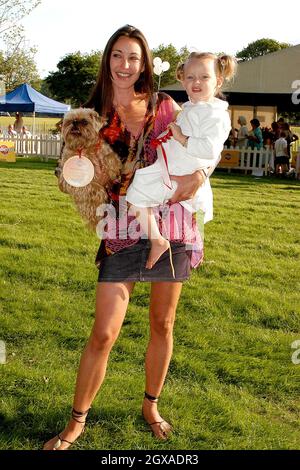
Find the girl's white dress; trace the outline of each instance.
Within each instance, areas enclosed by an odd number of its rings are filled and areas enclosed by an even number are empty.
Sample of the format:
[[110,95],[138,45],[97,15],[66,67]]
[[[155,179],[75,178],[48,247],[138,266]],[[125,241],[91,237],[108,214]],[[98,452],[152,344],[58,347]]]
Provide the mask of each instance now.
[[[211,102],[185,103],[182,110],[177,117],[176,122],[180,127],[183,134],[189,137],[187,147],[183,146],[172,137],[157,147],[158,158],[154,164],[136,171],[134,178],[127,191],[126,200],[137,207],[155,207],[165,203],[170,199],[176,190],[177,182],[169,180],[169,175],[187,175],[204,168],[209,168],[209,177],[220,160],[220,155],[231,128],[231,123],[228,111],[228,103],[215,97]],[[208,177],[205,182],[198,190],[193,199],[179,202],[188,210],[194,212],[200,209],[204,212],[204,223],[213,218],[213,200],[211,188]],[[164,158],[163,151],[165,151],[167,166]],[[168,132],[166,131],[158,137],[162,137]]]

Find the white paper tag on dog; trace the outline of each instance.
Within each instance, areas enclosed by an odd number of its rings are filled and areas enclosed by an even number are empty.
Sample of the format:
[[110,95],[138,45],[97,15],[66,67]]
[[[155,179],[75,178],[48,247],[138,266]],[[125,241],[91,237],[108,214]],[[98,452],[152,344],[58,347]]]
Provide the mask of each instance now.
[[89,184],[92,180],[94,176],[94,167],[90,160],[83,156],[79,157],[79,155],[75,155],[66,161],[63,167],[63,176],[68,184],[74,187],[84,187]]

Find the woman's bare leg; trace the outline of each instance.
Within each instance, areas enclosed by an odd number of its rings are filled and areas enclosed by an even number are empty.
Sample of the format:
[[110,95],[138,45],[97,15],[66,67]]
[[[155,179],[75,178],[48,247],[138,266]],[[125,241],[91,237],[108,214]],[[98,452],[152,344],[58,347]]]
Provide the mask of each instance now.
[[[134,282],[122,283],[115,282],[111,283],[106,283],[98,283],[96,294],[96,317],[90,337],[81,358],[77,379],[73,406],[75,410],[83,412],[89,409],[104,379],[108,360],[111,349],[118,336],[125,317],[130,295],[134,287]],[[71,419],[64,431],[60,433],[61,438],[73,442],[79,436],[83,429],[83,425]],[[52,450],[58,439],[56,436],[44,445],[44,450]],[[69,447],[69,443],[63,442],[58,450],[63,450]],[[84,419],[79,418],[80,422]]]
[[[158,398],[162,390],[169,366],[173,350],[173,330],[175,319],[177,305],[181,294],[182,286],[182,282],[159,282],[152,283],[150,307],[150,339],[146,355],[146,362],[145,366],[146,372],[146,378],[145,391],[150,395]],[[163,421],[163,419],[160,415],[157,408],[157,403],[144,399],[143,406],[143,414],[147,422],[151,423]],[[152,429],[155,435],[163,440],[164,437],[161,432],[159,425],[153,425]]]

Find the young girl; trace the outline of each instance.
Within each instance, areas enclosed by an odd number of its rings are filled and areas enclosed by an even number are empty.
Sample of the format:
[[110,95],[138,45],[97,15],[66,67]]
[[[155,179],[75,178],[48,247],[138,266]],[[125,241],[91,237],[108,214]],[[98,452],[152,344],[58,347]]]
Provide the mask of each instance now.
[[[177,70],[177,77],[181,82],[190,100],[183,105],[183,110],[178,116],[176,122],[169,124],[169,130],[160,135],[153,144],[157,146],[158,159],[153,165],[137,170],[127,193],[126,199],[131,205],[131,211],[135,212],[142,230],[148,237],[151,243],[151,248],[146,266],[150,270],[163,253],[170,248],[170,242],[160,234],[152,208],[167,202],[173,195],[177,187],[176,182],[171,183],[169,175],[183,175],[190,174],[198,170],[203,170],[206,176],[210,176],[219,160],[223,145],[231,129],[231,124],[228,112],[228,103],[215,97],[219,92],[224,80],[228,80],[233,77],[236,67],[236,62],[234,58],[226,55],[218,56],[211,53],[200,53],[192,52],[184,64],[180,65]],[[209,179],[199,188],[192,199],[181,202],[185,209],[191,212],[195,212],[202,208],[204,215],[204,223],[212,219],[212,194]]]

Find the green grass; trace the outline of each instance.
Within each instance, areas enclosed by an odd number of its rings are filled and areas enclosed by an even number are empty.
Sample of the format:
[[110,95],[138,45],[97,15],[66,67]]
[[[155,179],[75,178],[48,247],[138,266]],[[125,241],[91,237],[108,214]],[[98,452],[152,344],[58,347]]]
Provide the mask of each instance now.
[[[91,410],[85,435],[78,440],[73,449],[300,449],[300,366],[292,363],[292,342],[300,339],[299,288],[299,182],[216,173],[212,180],[215,198],[215,219],[205,227],[206,261],[184,286],[177,316],[174,353],[161,401],[161,413],[173,422],[176,432],[168,443],[155,442],[139,415],[144,387],[144,355],[148,337],[148,284],[140,284],[136,287],[121,334],[111,355],[106,380]],[[1,422],[0,449],[40,449],[43,442],[62,429],[69,416],[79,358],[92,326],[97,271],[93,264],[98,242],[97,237],[86,229],[68,197],[58,191],[53,173],[55,164],[18,159],[16,164],[0,163],[0,338],[7,343],[7,363],[0,366],[0,416]]]
[[[41,133],[48,133],[52,129],[56,129],[55,125],[60,119],[60,117],[47,118],[43,117],[35,117],[35,131]],[[0,116],[0,129],[6,131],[9,124],[13,124],[15,120],[15,116],[14,113],[11,113],[11,117]],[[31,131],[33,128],[33,117],[29,116],[25,116],[23,119],[24,125],[28,127]]]

